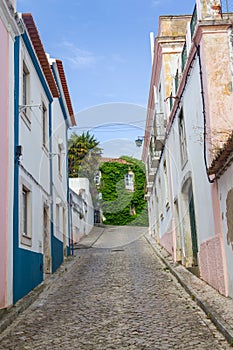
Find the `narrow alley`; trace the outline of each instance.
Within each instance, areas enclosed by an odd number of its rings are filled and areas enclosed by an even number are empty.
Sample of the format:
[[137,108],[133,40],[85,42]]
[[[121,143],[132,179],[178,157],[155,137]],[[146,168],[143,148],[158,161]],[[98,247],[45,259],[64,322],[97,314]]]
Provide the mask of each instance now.
[[4,331],[0,337],[0,350],[44,349],[77,349],[81,350],[130,349],[149,349],[153,350],[184,349],[230,349],[229,345],[207,317],[167,270],[156,255],[144,236],[146,228],[124,227],[110,227],[105,229],[101,228],[95,228],[93,233],[81,242],[75,252],[75,259],[67,265],[67,271],[61,275],[56,283],[52,283],[26,311],[19,316],[15,322]]

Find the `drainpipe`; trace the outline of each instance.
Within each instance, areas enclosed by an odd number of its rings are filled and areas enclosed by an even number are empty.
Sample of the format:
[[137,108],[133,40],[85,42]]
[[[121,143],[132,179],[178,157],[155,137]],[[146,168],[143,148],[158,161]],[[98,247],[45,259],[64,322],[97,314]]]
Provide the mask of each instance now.
[[69,232],[69,249],[71,246],[71,254],[73,257],[74,253],[74,248],[73,231],[73,221],[72,212],[73,202],[72,195],[70,192],[69,197],[69,214],[70,214],[69,216],[70,220],[69,225],[70,223]]
[[[67,255],[70,255],[70,248],[71,248],[71,254],[74,255],[73,245],[73,241],[72,236],[71,238],[72,231],[72,202],[71,195],[69,189],[69,176],[68,157],[68,130],[69,128],[68,121],[66,118],[66,128],[67,126],[66,135],[66,167],[67,185],[67,200],[68,216],[68,244],[69,244],[67,248]],[[72,238],[72,246],[70,247],[70,244],[71,240]]]
[[16,156],[16,148],[19,142],[19,67],[20,45],[20,38],[18,35],[15,39],[14,48],[14,80],[15,84],[14,99],[14,148],[15,152],[14,171],[14,182],[13,213],[13,305],[18,299],[17,297],[18,279],[17,269],[18,265],[18,257],[19,235],[19,162]]
[[215,176],[212,180],[210,177],[208,171],[207,152],[207,139],[206,141],[207,135],[206,119],[205,102],[204,94],[203,81],[202,64],[201,60],[200,51],[200,45],[198,45],[197,48],[197,53],[199,64],[200,72],[199,70],[201,88],[202,104],[203,108],[204,126],[204,160],[207,177],[209,183],[215,183],[213,182],[217,179],[216,178]]
[[53,246],[54,226],[54,221],[53,202],[53,169],[52,150],[52,101],[49,101],[49,152],[50,156],[49,157],[50,177],[50,196],[51,200],[50,209],[50,227],[51,247],[51,263],[52,273],[53,271]]

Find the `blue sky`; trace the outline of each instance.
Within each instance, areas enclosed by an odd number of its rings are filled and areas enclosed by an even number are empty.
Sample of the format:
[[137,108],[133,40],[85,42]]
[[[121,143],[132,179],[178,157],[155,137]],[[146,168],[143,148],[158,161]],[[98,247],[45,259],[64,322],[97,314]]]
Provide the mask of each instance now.
[[[61,59],[63,62],[78,126],[79,132],[88,129],[92,129],[98,139],[106,145],[109,141],[126,139],[130,141],[138,134],[143,134],[143,121],[145,117],[150,81],[151,63],[149,33],[153,31],[157,34],[158,16],[168,14],[191,14],[196,0],[68,0],[42,0],[38,1],[24,0],[17,0],[17,12],[28,12],[32,13],[40,34],[45,50],[53,57]],[[113,116],[115,111],[116,103],[126,107],[121,116]],[[122,130],[119,129],[119,124],[117,124],[115,134],[112,130],[114,124],[120,121],[122,125]],[[111,127],[109,132],[106,123],[111,123]],[[111,106],[102,106],[107,104]],[[101,134],[101,125],[103,125]]]

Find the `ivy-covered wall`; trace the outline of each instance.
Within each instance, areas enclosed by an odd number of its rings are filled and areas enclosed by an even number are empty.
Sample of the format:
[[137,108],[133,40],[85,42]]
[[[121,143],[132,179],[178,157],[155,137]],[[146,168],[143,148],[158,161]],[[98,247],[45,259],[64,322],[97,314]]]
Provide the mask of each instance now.
[[[148,220],[147,203],[144,199],[144,188],[146,179],[145,176],[145,168],[143,163],[139,160],[125,156],[120,158],[126,161],[125,163],[113,162],[106,162],[100,165],[101,175],[101,181],[99,190],[102,194],[101,206],[105,219],[104,223],[108,225],[125,225],[148,226]],[[131,192],[125,189],[125,176],[130,171],[132,171],[134,175],[134,192]],[[133,210],[133,216],[132,213],[132,208]]]

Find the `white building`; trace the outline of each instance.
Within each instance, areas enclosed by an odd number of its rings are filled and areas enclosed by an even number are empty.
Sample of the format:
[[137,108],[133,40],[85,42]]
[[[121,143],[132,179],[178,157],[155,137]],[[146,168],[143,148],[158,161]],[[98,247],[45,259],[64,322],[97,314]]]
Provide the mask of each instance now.
[[89,180],[86,178],[69,178],[70,194],[71,216],[71,238],[74,243],[78,242],[83,235],[89,234],[93,227],[94,223],[94,210],[89,185]]
[[67,152],[67,130],[70,126],[75,124],[71,103],[61,61],[53,61],[51,67],[43,47],[38,31],[31,14],[23,14],[22,19],[24,27],[24,33],[15,40],[15,97],[16,107],[15,140],[18,151],[18,161],[15,166],[14,231],[13,298],[14,302],[24,296],[44,279],[48,273],[54,272],[63,261],[64,253],[69,248],[68,181]]
[[[160,16],[159,21],[159,31],[154,44],[153,61],[143,153],[143,158],[147,168],[147,197],[149,201],[149,211],[150,231],[157,241],[165,247],[175,261],[179,261],[225,295],[229,294],[228,283],[232,268],[226,269],[226,251],[224,245],[226,230],[226,219],[223,223],[224,230],[222,230],[222,214],[226,215],[227,194],[233,186],[229,169],[217,183],[214,171],[209,171],[217,150],[221,149],[226,140],[226,129],[231,133],[233,126],[232,61],[230,36],[232,31],[229,26],[229,14],[222,14],[220,1],[205,0],[205,1],[196,0],[193,16]],[[225,195],[219,196],[218,183]]]
[[[68,159],[68,143],[67,138],[68,128],[76,125],[72,105],[66,80],[62,62],[60,60],[50,59],[51,68],[59,91],[59,98],[54,98],[52,109],[52,155],[51,153],[53,167],[52,168],[52,176],[53,180],[52,187],[53,209],[52,218],[54,224],[53,227],[53,243],[54,245],[53,268],[54,271],[59,266],[63,259],[63,255],[65,256],[69,254],[70,244],[69,210],[69,198]],[[58,254],[58,249],[61,252]]]

